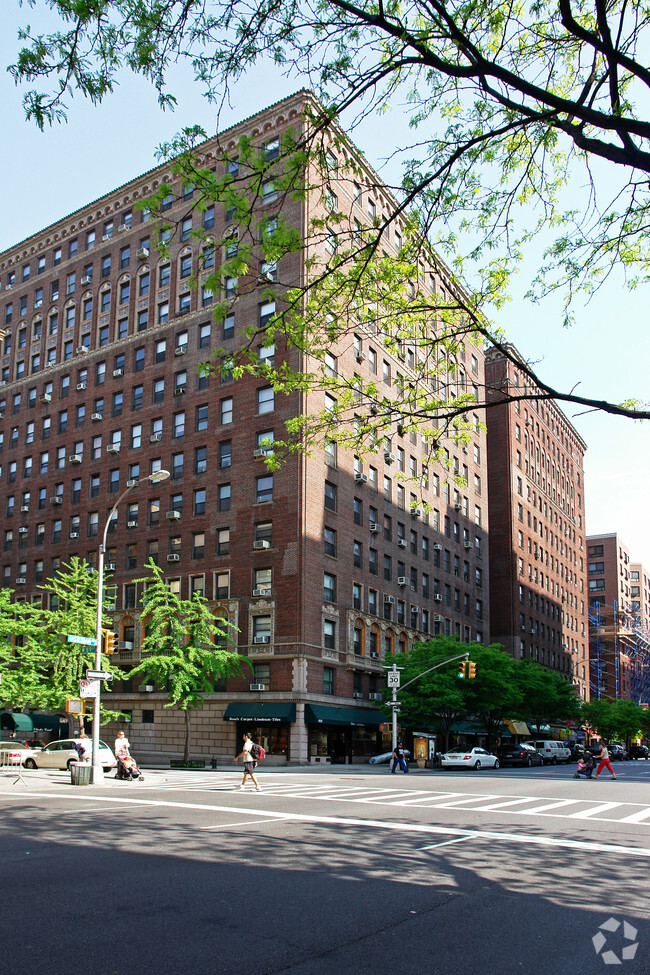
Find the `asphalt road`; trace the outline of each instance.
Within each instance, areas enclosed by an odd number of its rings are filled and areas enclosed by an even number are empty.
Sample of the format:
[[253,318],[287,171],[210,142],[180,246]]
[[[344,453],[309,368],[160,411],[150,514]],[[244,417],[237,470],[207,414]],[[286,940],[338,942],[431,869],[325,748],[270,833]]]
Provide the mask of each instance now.
[[260,771],[263,793],[233,791],[242,774],[230,772],[147,772],[144,783],[107,780],[102,787],[71,787],[66,773],[33,772],[15,785],[7,772],[0,774],[0,850],[3,902],[0,912],[0,975],[150,975],[280,975],[492,975],[590,975],[615,969],[625,975],[648,975],[650,934],[647,880],[650,863],[650,762],[616,764],[618,782],[573,780],[573,767],[497,771],[388,774],[384,770]]

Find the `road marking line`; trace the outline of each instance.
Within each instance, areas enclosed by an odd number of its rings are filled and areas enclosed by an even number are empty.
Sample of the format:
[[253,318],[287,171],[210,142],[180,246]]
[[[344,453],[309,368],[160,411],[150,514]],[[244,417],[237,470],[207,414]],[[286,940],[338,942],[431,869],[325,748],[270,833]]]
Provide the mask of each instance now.
[[[477,830],[390,821],[381,821],[348,817],[331,817],[300,813],[282,813],[259,809],[237,808],[238,815],[253,815],[265,817],[270,821],[293,821],[319,825],[350,826],[366,829],[376,829],[400,833],[403,837],[410,833],[437,836],[460,837],[495,840],[500,842],[586,851],[591,854],[598,852],[637,856],[650,859],[650,849],[551,837],[542,837],[519,833],[509,833],[485,830]],[[204,811],[233,813],[233,807],[207,804],[174,802],[134,798],[122,800],[123,804]],[[92,801],[109,803],[113,801],[110,797],[79,796],[73,793],[47,793],[47,798],[71,801],[85,804]],[[20,792],[15,798],[44,798],[43,793]],[[14,798],[13,795],[1,795],[0,798]]]
[[618,820],[618,822],[635,823],[639,823],[646,819],[650,818],[650,808],[646,808],[635,813]]
[[559,800],[528,810],[520,810],[521,814],[526,815],[534,815],[550,809],[554,809],[581,802],[584,800],[576,799],[562,799],[564,800]]
[[538,800],[532,796],[528,798],[510,799],[508,800],[489,804],[489,805],[480,807],[480,811],[486,811],[504,808],[529,802],[534,802]]
[[211,830],[224,828],[248,826],[261,823],[268,823],[268,819],[263,819],[253,820],[246,822],[241,822],[221,824],[215,824],[215,825],[199,827],[200,830]]
[[427,846],[420,848],[420,851],[425,851],[438,848],[456,843],[465,842],[470,839],[475,838],[470,836],[464,836],[462,837],[458,837],[454,839],[444,841],[440,843]]
[[459,797],[462,793],[452,792],[440,794],[428,792],[423,795],[420,795],[411,800],[405,800],[399,803],[400,806],[406,806],[413,805],[425,801],[429,802],[433,801],[437,802],[443,799],[450,799],[454,797]]
[[569,814],[568,818],[581,819],[587,819],[601,812],[608,811],[621,805],[619,802],[606,802],[589,809],[585,810],[570,814]]
[[436,803],[435,808],[455,808],[459,806],[464,806],[468,803],[488,801],[495,797],[484,795],[469,795],[461,799],[458,799],[448,802],[441,803],[434,799]]

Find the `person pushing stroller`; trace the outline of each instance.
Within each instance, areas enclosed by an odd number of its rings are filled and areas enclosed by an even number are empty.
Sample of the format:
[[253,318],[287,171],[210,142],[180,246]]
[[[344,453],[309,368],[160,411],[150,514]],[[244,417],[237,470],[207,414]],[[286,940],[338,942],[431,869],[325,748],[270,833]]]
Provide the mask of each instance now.
[[117,769],[116,778],[123,779],[138,779],[143,780],[140,770],[130,753],[130,744],[123,731],[119,731],[115,741],[114,750],[117,762]]

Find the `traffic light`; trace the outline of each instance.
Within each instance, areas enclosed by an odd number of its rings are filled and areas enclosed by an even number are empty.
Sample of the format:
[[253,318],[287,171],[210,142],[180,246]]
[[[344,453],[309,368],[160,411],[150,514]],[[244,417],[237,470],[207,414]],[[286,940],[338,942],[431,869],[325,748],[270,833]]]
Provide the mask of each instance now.
[[461,661],[459,664],[458,677],[461,678],[465,678],[466,674],[466,661]]
[[112,655],[115,651],[115,633],[112,631],[107,629],[103,631],[103,651],[105,655]]
[[468,678],[472,679],[476,678],[477,666],[475,662],[469,661],[468,664]]

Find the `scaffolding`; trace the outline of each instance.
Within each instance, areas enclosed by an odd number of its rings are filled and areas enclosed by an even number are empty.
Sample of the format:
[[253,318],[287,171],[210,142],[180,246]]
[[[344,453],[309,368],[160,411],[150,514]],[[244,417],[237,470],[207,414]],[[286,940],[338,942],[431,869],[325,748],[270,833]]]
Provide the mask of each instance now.
[[589,608],[589,650],[590,698],[597,699],[608,697],[618,699],[622,697],[647,705],[650,700],[650,632],[638,613],[631,613],[621,609],[616,602],[611,606],[597,602]]

